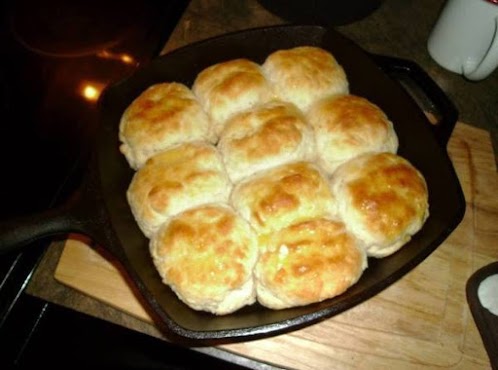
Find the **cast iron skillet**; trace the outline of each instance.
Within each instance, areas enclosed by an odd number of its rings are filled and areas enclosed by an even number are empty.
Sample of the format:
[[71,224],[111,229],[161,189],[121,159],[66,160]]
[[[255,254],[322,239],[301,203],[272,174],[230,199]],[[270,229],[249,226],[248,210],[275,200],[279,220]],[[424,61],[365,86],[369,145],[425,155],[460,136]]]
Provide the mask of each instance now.
[[[42,215],[33,215],[22,220],[12,220],[1,225],[0,250],[6,251],[17,248],[36,238],[59,233],[78,232],[88,235],[108,251],[122,264],[158,324],[171,339],[197,345],[222,343],[273,335],[297,329],[335,315],[370,298],[403,276],[433,252],[457,226],[463,217],[465,204],[460,185],[445,148],[457,118],[456,110],[436,84],[414,63],[398,59],[369,55],[353,43],[334,31],[317,26],[276,26],[245,31],[218,37],[184,47],[156,59],[125,80],[108,88],[101,99],[101,125],[92,159],[83,185],[72,201],[59,208]],[[381,107],[394,123],[400,145],[399,154],[411,161],[423,174],[427,180],[430,199],[430,216],[423,228],[406,246],[394,255],[381,260],[369,259],[369,266],[358,283],[341,296],[309,306],[276,311],[264,308],[256,304],[226,316],[217,316],[192,310],[178,300],[169,288],[162,284],[149,255],[147,241],[138,228],[130,212],[125,195],[133,173],[118,150],[118,122],[125,108],[148,86],[163,81],[180,81],[190,86],[198,73],[209,65],[234,58],[245,57],[260,63],[273,51],[300,45],[316,45],[331,51],[348,74],[351,92],[369,99]],[[418,105],[391,76],[398,73],[406,74],[419,85],[441,113],[439,125],[431,125]]]

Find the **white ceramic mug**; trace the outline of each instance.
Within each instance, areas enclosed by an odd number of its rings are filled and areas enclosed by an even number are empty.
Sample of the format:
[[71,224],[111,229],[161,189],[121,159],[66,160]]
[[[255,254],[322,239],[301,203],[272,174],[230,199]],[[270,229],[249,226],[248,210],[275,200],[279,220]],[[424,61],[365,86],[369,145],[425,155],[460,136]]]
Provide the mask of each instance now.
[[428,51],[432,58],[440,65],[446,69],[464,76],[470,80],[481,80],[488,76],[498,65],[498,0],[448,0],[443,9],[428,39]]

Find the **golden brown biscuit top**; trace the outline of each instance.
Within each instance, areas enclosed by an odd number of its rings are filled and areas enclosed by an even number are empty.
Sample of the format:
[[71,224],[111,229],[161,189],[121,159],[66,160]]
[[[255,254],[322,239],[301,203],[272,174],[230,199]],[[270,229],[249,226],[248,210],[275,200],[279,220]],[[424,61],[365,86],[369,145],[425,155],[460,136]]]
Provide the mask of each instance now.
[[121,121],[120,134],[121,139],[126,142],[131,146],[139,146],[157,142],[166,135],[182,134],[188,136],[189,132],[181,132],[189,121],[195,120],[199,130],[205,130],[204,136],[207,136],[207,131],[209,127],[209,119],[192,92],[187,86],[179,83],[160,83],[150,87],[131,103],[124,113]]
[[280,229],[292,223],[318,217],[327,217],[335,212],[335,203],[327,182],[318,169],[309,162],[298,162],[280,166],[264,172],[237,187],[232,194],[232,203],[241,214],[246,217],[252,226],[260,233],[265,233]]
[[[235,59],[210,66],[199,73],[194,83],[196,93],[203,96],[216,93],[222,94],[228,98],[235,98],[247,89],[258,86],[262,83],[266,83],[264,77],[261,73],[259,65],[252,61],[245,59]],[[216,103],[215,99],[212,103]]]
[[330,62],[334,59],[331,54],[320,48],[304,46],[286,50],[279,50],[273,53],[267,58],[266,62],[278,64],[281,69],[289,73],[289,81],[294,81],[296,87],[298,87],[302,77],[310,77],[309,81],[303,81],[312,83],[319,87],[327,85],[335,72],[335,64]]
[[150,209],[158,213],[163,213],[180,197],[186,197],[220,192],[230,186],[228,179],[224,171],[221,159],[214,146],[204,143],[190,143],[175,147],[150,158],[134,178],[128,192],[138,198],[134,201],[140,204],[147,204]]
[[[273,95],[267,80],[262,73],[259,65],[247,59],[236,59],[213,65],[205,69],[198,74],[192,88],[195,94],[199,99],[204,108],[212,117],[219,126],[233,114],[245,109],[248,109],[256,104],[270,100]],[[219,127],[217,134],[222,131]]]
[[366,258],[362,249],[358,247],[357,242],[353,236],[347,232],[342,222],[324,219],[316,219],[292,225],[273,234],[262,238],[262,251],[257,267],[257,276],[265,287],[273,292],[280,299],[289,301],[294,305],[301,305],[322,300],[334,296],[343,292],[357,280],[366,266]]
[[275,92],[284,100],[288,100],[297,105],[300,109],[305,110],[318,98],[322,98],[329,94],[344,93],[348,93],[348,85],[346,75],[343,69],[332,55],[325,50],[317,47],[305,46],[284,50],[279,50],[269,55],[262,66],[267,76],[274,85]]
[[[139,127],[140,131],[149,129],[152,130],[159,123],[169,120],[184,109],[192,104],[195,99],[194,95],[187,86],[179,83],[160,83],[150,87],[141,94],[138,98],[133,101],[125,113],[125,117],[129,120],[143,122],[143,126]],[[129,130],[136,129],[138,124],[129,124]],[[172,127],[178,124],[173,121]]]
[[387,240],[397,238],[415,219],[422,219],[426,214],[428,203],[428,193],[425,181],[421,174],[407,161],[401,157],[390,153],[381,153],[369,156],[363,164],[358,176],[347,184],[347,191],[351,199],[351,204],[359,213],[370,231],[375,234],[383,235]]
[[159,266],[162,270],[166,280],[180,290],[203,290],[203,295],[208,296],[207,291],[211,291],[215,297],[219,293],[238,288],[251,276],[257,250],[256,240],[248,224],[227,207],[223,207],[212,205],[207,205],[202,207],[191,209],[177,216],[166,226],[159,231],[158,238],[155,242],[155,254],[159,260],[164,259]]
[[253,162],[267,157],[271,157],[294,150],[301,143],[303,132],[307,126],[300,111],[291,104],[280,102],[273,102],[235,116],[227,123],[222,136],[228,138],[229,155],[233,160]]
[[390,123],[385,113],[376,105],[372,103],[365,98],[353,95],[343,95],[321,100],[316,105],[312,107],[309,113],[309,121],[312,126],[329,135],[328,137],[338,137],[333,143],[340,149],[343,147],[353,147],[360,148],[369,145],[373,142],[378,142],[387,136],[390,127]]

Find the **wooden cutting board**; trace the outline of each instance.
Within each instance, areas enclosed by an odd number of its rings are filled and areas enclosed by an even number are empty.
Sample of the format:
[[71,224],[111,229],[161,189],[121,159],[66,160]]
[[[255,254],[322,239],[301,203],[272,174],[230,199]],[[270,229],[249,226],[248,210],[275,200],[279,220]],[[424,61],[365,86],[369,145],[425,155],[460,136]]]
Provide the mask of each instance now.
[[[490,369],[490,363],[466,302],[465,284],[474,271],[498,259],[498,177],[490,137],[487,132],[458,122],[448,146],[448,149],[465,193],[467,208],[463,221],[444,243],[422,263],[403,278],[373,298],[349,310],[315,325],[287,334],[259,340],[220,346],[220,348],[253,358],[291,368],[308,369],[338,369],[359,368],[378,369],[393,368],[414,369],[439,367],[458,369]],[[55,272],[55,277],[58,281],[145,321],[152,322],[130,287],[125,276],[113,262],[78,239],[68,239]]]

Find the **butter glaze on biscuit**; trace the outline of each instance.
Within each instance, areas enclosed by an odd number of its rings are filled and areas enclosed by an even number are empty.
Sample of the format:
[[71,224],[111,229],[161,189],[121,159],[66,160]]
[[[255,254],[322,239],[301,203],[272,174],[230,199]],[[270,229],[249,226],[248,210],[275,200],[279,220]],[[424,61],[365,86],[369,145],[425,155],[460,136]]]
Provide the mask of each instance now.
[[175,82],[155,84],[147,89],[135,99],[125,111],[120,121],[119,136],[121,143],[120,149],[132,168],[136,170],[142,166],[148,158],[159,152],[178,144],[195,141],[203,141],[214,142],[216,138],[213,134],[209,118],[190,89],[185,85]]
[[180,299],[195,309],[207,311],[219,315],[227,314],[256,301],[253,273],[258,254],[258,248],[255,235],[249,225],[231,209],[221,204],[211,204],[191,209],[174,217],[160,229],[151,241],[150,248],[154,263],[164,282],[170,286]]
[[195,142],[177,146],[151,157],[141,169],[137,171],[133,177],[127,192],[127,198],[136,221],[145,235],[150,238],[159,227],[171,217],[187,209],[206,203],[227,201],[232,187],[225,170],[221,157],[215,147],[203,142]]
[[260,257],[255,271],[257,296],[258,300],[262,305],[275,309],[279,309],[310,304],[334,297],[344,292],[359,279],[367,265],[366,255],[363,249],[358,245],[358,241],[347,231],[342,222],[324,219],[315,219],[301,223],[295,224],[262,238]]
[[333,175],[331,181],[331,188],[337,200],[338,213],[348,228],[356,237],[362,241],[368,255],[374,257],[385,257],[397,251],[410,240],[412,236],[421,229],[429,215],[428,196],[427,186],[424,178],[418,170],[407,160],[393,153],[369,153],[357,157],[340,166]]
[[238,184],[234,189],[230,198],[232,205],[252,226],[260,234],[264,234],[274,232],[294,223],[321,217],[333,217],[336,210],[336,204],[328,183],[318,167],[309,162],[297,162],[279,166],[257,174]]
[[273,93],[267,80],[263,74],[259,65],[247,59],[236,59],[213,65],[205,69],[198,74],[192,87],[193,92],[198,98],[201,104],[212,120],[215,134],[220,135],[226,122],[232,115],[269,101],[274,97]]
[[221,136],[218,147],[223,157],[229,176],[233,182],[237,182],[246,177],[260,171],[286,163],[301,160],[313,160],[315,156],[313,130],[306,122],[300,111],[292,104],[276,101],[261,105],[242,113],[234,116],[227,124]]

